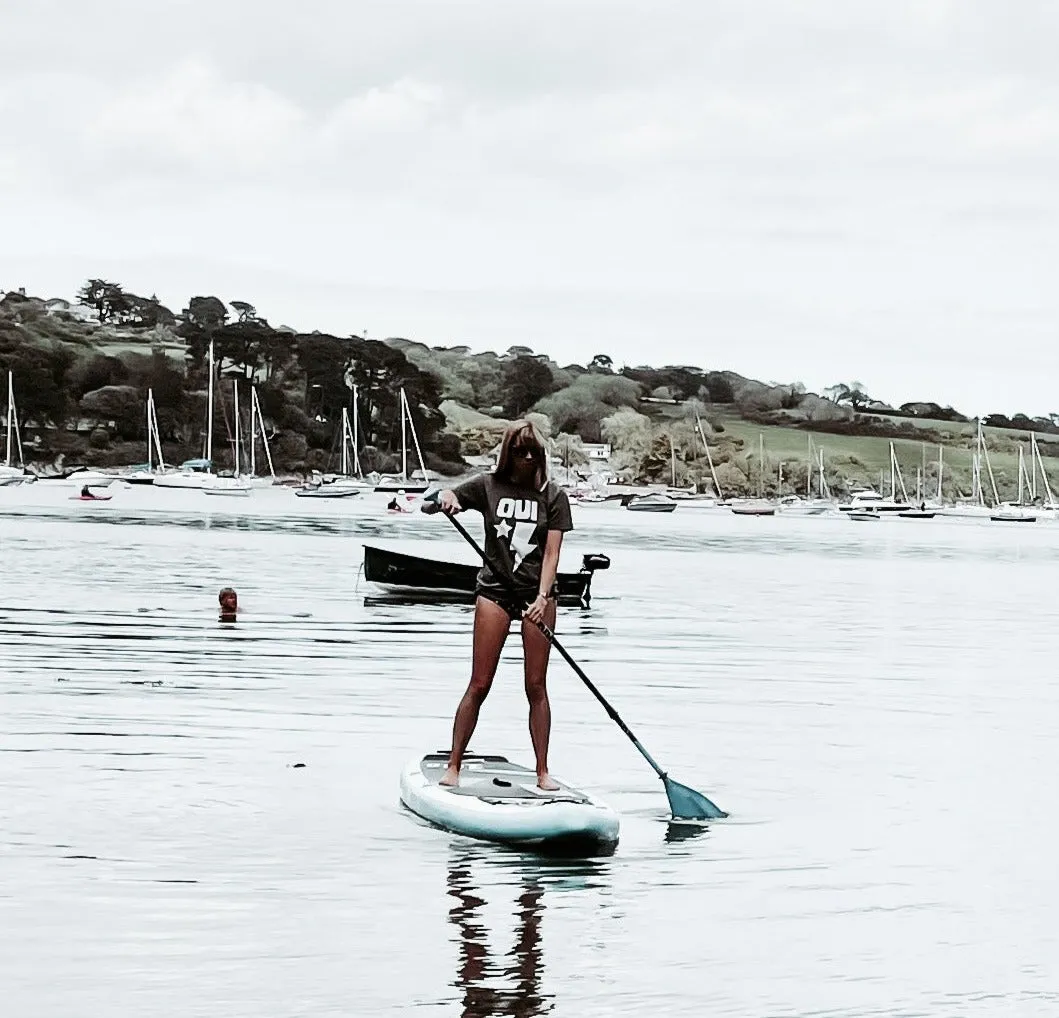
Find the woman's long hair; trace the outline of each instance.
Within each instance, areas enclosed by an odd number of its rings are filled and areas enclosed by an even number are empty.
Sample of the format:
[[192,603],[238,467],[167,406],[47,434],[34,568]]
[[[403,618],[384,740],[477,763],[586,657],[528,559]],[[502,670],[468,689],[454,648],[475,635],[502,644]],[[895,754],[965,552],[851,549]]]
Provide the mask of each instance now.
[[529,420],[519,420],[512,423],[505,432],[501,444],[496,468],[493,475],[512,484],[514,479],[515,447],[530,447],[533,451],[535,467],[533,486],[538,492],[544,489],[548,481],[548,456],[543,438],[538,430]]

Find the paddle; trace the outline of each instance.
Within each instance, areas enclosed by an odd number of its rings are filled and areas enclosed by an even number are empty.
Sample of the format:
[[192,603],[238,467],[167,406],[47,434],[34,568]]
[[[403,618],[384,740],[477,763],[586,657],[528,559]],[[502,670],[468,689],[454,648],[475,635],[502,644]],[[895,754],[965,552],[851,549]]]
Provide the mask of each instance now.
[[[535,624],[569,665],[653,769],[663,783],[674,819],[704,820],[723,818],[729,816],[703,794],[670,778],[643,746],[617,712],[559,641],[549,626],[542,621]],[[497,578],[514,594],[518,593],[512,580],[492,562],[474,538],[454,515],[446,514],[453,525],[476,552]],[[434,493],[434,502],[425,498],[421,508],[425,514],[432,514],[442,511]]]

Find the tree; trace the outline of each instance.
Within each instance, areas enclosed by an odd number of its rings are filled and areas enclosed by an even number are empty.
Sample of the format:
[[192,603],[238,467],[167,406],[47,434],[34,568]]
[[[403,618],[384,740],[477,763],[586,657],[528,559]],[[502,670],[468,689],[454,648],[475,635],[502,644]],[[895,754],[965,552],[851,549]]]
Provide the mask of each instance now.
[[78,304],[95,309],[99,324],[105,324],[127,312],[129,308],[129,300],[119,284],[99,279],[89,279],[78,292]]
[[[39,425],[49,424],[59,426],[65,422],[69,409],[67,374],[75,358],[71,348],[56,342],[41,344],[27,341],[24,331],[15,325],[0,320],[0,377],[5,378],[9,370],[13,373],[22,425],[31,421]],[[6,400],[6,389],[0,398]]]
[[101,388],[85,394],[80,401],[80,408],[85,415],[94,418],[101,423],[106,422],[112,425],[116,434],[124,440],[133,440],[145,436],[145,426],[142,401],[139,392],[134,386],[114,385]]
[[855,411],[872,402],[872,398],[867,394],[862,383],[857,381],[849,383],[838,383],[823,390],[824,397],[838,404],[848,403]]
[[205,358],[209,343],[216,331],[226,323],[228,316],[227,310],[223,302],[215,296],[196,296],[191,298],[187,306],[181,314],[177,331],[180,336],[186,340],[193,365],[199,368]]
[[572,431],[578,433],[584,441],[597,442],[601,440],[601,424],[603,419],[621,406],[633,406],[638,402],[641,389],[637,383],[623,376],[587,373],[580,376],[569,386],[540,400],[535,409],[549,417],[557,431]]
[[230,306],[237,312],[238,318],[238,322],[242,323],[257,320],[257,313],[255,307],[247,302],[241,301],[231,301]]
[[125,363],[116,357],[96,354],[75,363],[71,369],[67,378],[67,384],[71,393],[75,399],[80,400],[86,393],[108,386],[125,384],[129,376],[129,370]]
[[595,354],[588,365],[590,371],[594,370],[605,373],[610,373],[613,369],[613,360],[609,355],[603,354]]
[[502,404],[506,415],[514,418],[522,416],[541,399],[553,391],[553,376],[549,365],[532,356],[520,355],[505,364],[503,376],[503,397]]
[[734,402],[734,392],[730,380],[721,372],[714,371],[706,374],[704,386],[710,402],[716,403],[727,404]]

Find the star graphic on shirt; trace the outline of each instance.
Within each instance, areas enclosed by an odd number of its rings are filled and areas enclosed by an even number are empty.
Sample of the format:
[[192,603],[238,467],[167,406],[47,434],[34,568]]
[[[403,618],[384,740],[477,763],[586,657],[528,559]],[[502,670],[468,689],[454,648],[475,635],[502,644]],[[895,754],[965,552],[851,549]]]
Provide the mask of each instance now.
[[504,519],[501,522],[495,525],[495,528],[498,538],[507,538],[512,529]]
[[525,559],[535,551],[537,547],[531,540],[536,529],[536,524],[528,522],[519,522],[515,524],[514,533],[510,541],[510,546],[515,554],[514,571],[518,570]]

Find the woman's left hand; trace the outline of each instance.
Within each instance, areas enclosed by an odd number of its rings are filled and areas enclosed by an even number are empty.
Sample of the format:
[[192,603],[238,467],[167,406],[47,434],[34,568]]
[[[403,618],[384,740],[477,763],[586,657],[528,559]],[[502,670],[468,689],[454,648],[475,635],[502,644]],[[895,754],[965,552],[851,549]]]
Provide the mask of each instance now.
[[544,621],[548,603],[547,597],[539,594],[535,600],[527,607],[523,614],[524,618],[534,624],[536,624]]

